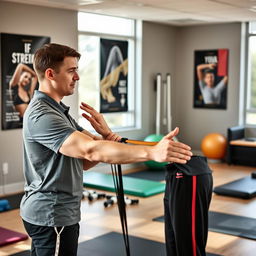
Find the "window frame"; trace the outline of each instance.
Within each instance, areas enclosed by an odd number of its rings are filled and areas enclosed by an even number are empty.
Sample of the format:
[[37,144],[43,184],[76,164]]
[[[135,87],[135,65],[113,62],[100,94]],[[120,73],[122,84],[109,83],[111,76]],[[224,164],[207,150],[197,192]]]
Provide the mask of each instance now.
[[[127,113],[129,114],[133,114],[133,120],[134,118],[133,124],[128,126],[124,126],[112,127],[111,129],[116,132],[128,131],[137,130],[141,128],[141,122],[138,117],[141,116],[141,108],[138,103],[138,98],[141,94],[138,88],[138,68],[137,63],[138,51],[137,28],[138,24],[137,20],[133,20],[133,35],[126,35],[128,36],[123,35],[108,33],[104,33],[88,31],[83,31],[78,29],[78,43],[80,35],[89,36],[95,36],[100,38],[116,40],[132,40],[134,45],[134,49],[132,55],[132,64],[129,65],[129,72],[133,72],[132,79],[128,79],[128,111],[124,112],[104,113],[104,115],[108,115],[123,114]],[[132,103],[132,107],[129,107],[131,99],[133,97]],[[94,133],[93,127],[89,131]],[[79,117],[78,122],[82,119]],[[106,14],[102,16],[107,16]],[[112,16],[118,18],[120,17]],[[131,20],[133,19],[128,19]],[[132,71],[131,69],[132,66]],[[100,83],[100,78],[99,81]]]
[[256,38],[256,29],[254,33],[250,33],[250,22],[246,22],[244,25],[245,30],[244,35],[245,35],[244,46],[244,57],[245,61],[244,64],[244,68],[240,71],[244,70],[244,77],[242,80],[244,85],[243,87],[244,101],[242,105],[243,109],[243,119],[241,123],[247,127],[256,127],[256,121],[255,124],[249,123],[247,123],[247,116],[250,112],[256,115],[256,108],[251,108],[251,102],[250,104],[251,96],[251,81],[250,54],[249,49],[250,51],[250,40],[251,36]]

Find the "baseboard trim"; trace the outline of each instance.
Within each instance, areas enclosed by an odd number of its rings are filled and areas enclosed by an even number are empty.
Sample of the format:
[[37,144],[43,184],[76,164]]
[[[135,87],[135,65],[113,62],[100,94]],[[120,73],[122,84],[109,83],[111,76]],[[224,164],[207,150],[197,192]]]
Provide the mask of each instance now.
[[0,186],[0,196],[5,196],[3,195],[11,194],[19,192],[24,191],[24,182],[20,182],[16,183],[13,183]]

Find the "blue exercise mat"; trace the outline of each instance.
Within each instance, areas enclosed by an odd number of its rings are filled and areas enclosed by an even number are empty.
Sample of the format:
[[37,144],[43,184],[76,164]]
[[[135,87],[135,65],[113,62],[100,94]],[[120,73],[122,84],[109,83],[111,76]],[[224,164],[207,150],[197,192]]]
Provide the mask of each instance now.
[[4,199],[0,199],[0,212],[6,211],[10,209],[11,208],[8,200]]
[[24,194],[24,192],[19,193],[10,195],[5,195],[4,197],[0,197],[0,200],[8,200],[10,208],[10,210],[17,209],[20,207],[20,203],[22,198]]

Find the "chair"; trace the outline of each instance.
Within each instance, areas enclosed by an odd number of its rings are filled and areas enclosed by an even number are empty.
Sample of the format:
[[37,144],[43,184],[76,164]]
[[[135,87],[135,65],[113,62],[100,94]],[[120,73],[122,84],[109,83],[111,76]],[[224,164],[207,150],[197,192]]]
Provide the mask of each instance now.
[[238,164],[243,165],[256,166],[256,138],[247,138],[245,135],[245,129],[247,129],[243,126],[234,126],[236,127],[232,127],[228,128],[227,133],[227,163],[230,164]]

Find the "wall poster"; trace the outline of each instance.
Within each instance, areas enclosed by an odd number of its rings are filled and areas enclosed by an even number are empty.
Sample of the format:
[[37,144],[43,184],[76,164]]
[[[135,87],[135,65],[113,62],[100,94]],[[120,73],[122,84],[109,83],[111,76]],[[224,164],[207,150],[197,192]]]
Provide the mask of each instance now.
[[40,36],[35,36],[14,34],[0,33],[1,41],[1,91],[2,109],[1,113],[2,119],[2,130],[22,128],[22,122],[24,113],[33,95],[34,91],[38,87],[37,78],[33,68],[33,57],[36,50],[46,43],[50,43],[50,37]]
[[103,39],[102,37],[100,40],[100,105],[100,113],[120,112],[124,112],[128,111],[128,72],[128,41]]
[[227,107],[227,96],[228,74],[228,49],[219,49],[215,50],[196,50],[194,54],[194,108],[203,108],[226,109]]

